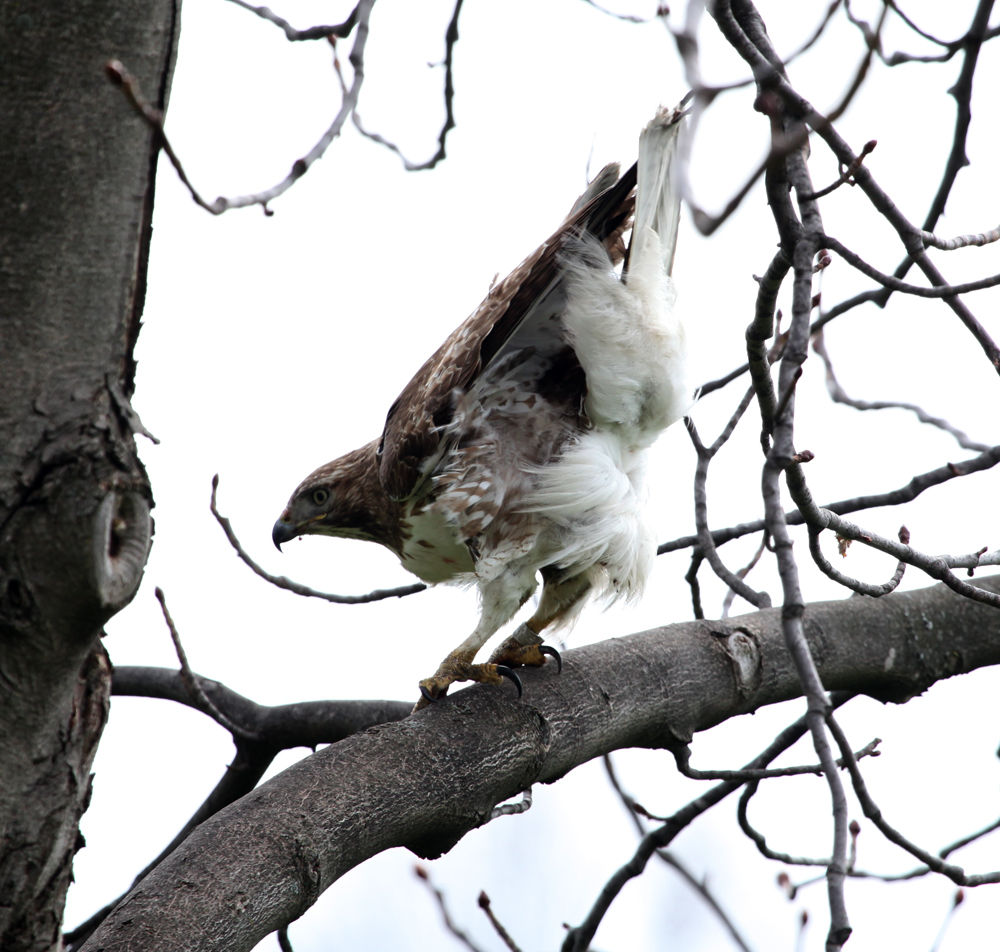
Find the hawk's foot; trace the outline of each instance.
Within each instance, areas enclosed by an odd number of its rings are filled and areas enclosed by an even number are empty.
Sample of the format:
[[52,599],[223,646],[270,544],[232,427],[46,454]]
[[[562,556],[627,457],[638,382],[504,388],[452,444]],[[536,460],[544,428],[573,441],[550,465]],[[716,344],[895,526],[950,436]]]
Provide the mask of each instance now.
[[562,665],[561,656],[555,648],[541,643],[541,638],[536,635],[539,643],[533,644],[523,644],[518,641],[518,632],[500,644],[490,657],[490,663],[511,666],[540,666],[546,664],[546,656],[554,658],[557,664],[557,672],[561,673]]
[[520,678],[507,665],[494,663],[476,664],[452,653],[442,662],[434,676],[423,680],[419,683],[421,695],[414,708],[415,712],[444,697],[452,683],[463,681],[500,685],[505,678],[512,681],[518,689],[518,696],[522,696],[523,690]]

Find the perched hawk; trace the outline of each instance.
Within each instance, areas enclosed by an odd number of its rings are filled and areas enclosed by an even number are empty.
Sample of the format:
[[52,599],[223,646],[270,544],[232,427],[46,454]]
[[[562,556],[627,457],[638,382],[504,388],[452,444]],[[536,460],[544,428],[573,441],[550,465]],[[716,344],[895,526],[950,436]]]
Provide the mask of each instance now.
[[[475,582],[481,595],[481,615],[474,630],[421,685],[421,706],[444,695],[453,681],[499,682],[506,676],[522,687],[511,666],[542,664],[557,652],[542,643],[544,629],[571,620],[591,595],[610,601],[639,596],[655,556],[655,539],[643,516],[645,452],[663,430],[682,416],[690,402],[684,378],[684,330],[671,312],[674,295],[670,276],[680,211],[674,157],[683,111],[661,108],[640,136],[638,162],[619,179],[617,165],[608,166],[596,178],[555,233],[490,292],[478,308],[419,370],[390,408],[381,437],[313,472],[298,486],[272,532],[276,546],[304,533],[372,540],[392,550],[407,570],[426,582]],[[473,663],[478,651],[534,593],[539,571],[544,585],[535,613],[482,664]],[[631,227],[628,251],[623,237]]]

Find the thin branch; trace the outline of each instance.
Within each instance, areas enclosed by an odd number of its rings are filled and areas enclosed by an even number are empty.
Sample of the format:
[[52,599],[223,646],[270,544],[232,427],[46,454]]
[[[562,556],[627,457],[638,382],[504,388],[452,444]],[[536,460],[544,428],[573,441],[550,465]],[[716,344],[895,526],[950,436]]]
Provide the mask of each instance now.
[[964,900],[964,892],[960,887],[954,894],[951,905],[946,913],[943,921],[930,952],[938,952],[945,935],[957,910]]
[[[738,51],[751,65],[759,81],[782,102],[784,110],[798,117],[821,136],[842,165],[850,166],[858,158],[832,126],[839,113],[835,111],[828,116],[822,115],[788,83],[787,78],[773,65],[777,58],[762,26],[758,32],[769,55],[765,56],[740,30],[727,4],[714,9],[724,33]],[[959,81],[952,90],[959,105],[959,121],[956,126],[956,136],[945,177],[937,197],[948,194],[959,167],[969,162],[964,153],[964,144],[971,116],[969,104],[975,61],[993,1],[981,0],[969,36],[967,55]],[[947,287],[948,283],[927,256],[920,236],[921,230],[915,227],[876,183],[867,167],[859,165],[854,177],[874,206],[896,230],[912,262],[917,264],[934,287]],[[996,370],[1000,374],[1000,349],[962,300],[950,289],[944,301],[973,335]],[[936,200],[922,230],[932,230],[938,216],[943,210],[943,200]],[[868,54],[852,90],[858,86],[870,60],[875,36],[868,39]],[[814,190],[807,174],[797,191],[800,196],[812,195]],[[895,276],[898,280],[905,274],[910,262],[904,262]],[[818,215],[813,203],[807,202],[802,206],[811,215]],[[962,146],[960,163],[956,158],[960,139]]]
[[[593,0],[583,0],[583,2],[592,7],[603,14],[618,20],[635,24],[643,24],[652,22],[652,18],[647,19],[637,15],[621,14],[603,7]],[[658,10],[657,16],[660,15]]]
[[357,596],[339,595],[321,592],[291,580],[284,576],[274,576],[267,572],[249,556],[240,543],[231,526],[230,520],[219,513],[216,504],[216,497],[219,479],[217,474],[213,477],[210,509],[226,535],[228,540],[239,556],[258,576],[278,587],[306,597],[315,597],[338,604],[362,604],[394,597],[402,597],[423,591],[428,587],[421,583],[390,589],[379,589],[364,595]]
[[[694,199],[686,172],[688,161],[686,154],[679,164],[681,171],[681,189],[685,200],[691,209],[695,226],[705,237],[709,236],[735,212],[751,189],[770,166],[781,161],[802,148],[810,135],[805,126],[799,126],[793,133],[772,136],[772,145],[767,156],[748,178],[743,186],[717,215],[712,215],[700,207]],[[846,92],[839,103],[825,116],[816,115],[826,123],[832,123],[844,113],[866,78],[878,37],[876,32],[875,37],[869,38],[867,50]],[[686,71],[686,80],[696,91],[696,109],[698,102],[698,84],[692,81],[692,75]],[[884,9],[877,29],[880,30],[885,17]],[[693,136],[693,129],[689,138]]]
[[[761,542],[756,552],[748,564],[736,572],[737,577],[744,581],[749,573],[756,565],[767,547],[768,539],[766,531],[762,536]],[[729,588],[724,598],[722,607],[721,618],[727,618],[736,593],[732,588]]]
[[817,192],[801,197],[800,201],[814,201],[831,193],[844,184],[848,184],[853,187],[856,183],[852,178],[865,157],[873,152],[877,145],[877,140],[870,140],[865,145],[856,160],[849,166],[842,168],[838,179],[829,186]]
[[931,416],[921,408],[913,404],[894,401],[862,401],[849,397],[837,380],[829,354],[826,348],[822,329],[812,337],[812,350],[823,359],[826,370],[826,381],[828,393],[834,402],[841,403],[862,411],[894,408],[907,410],[916,414],[919,420],[923,423],[937,427],[951,434],[963,448],[983,452],[990,450],[987,445],[973,441],[962,431],[953,426],[944,419]]
[[720,920],[730,934],[734,941],[743,952],[750,952],[750,948],[728,915],[718,902],[708,887],[706,883],[696,878],[674,853],[664,849],[659,849],[656,854],[664,862],[675,869],[688,884],[692,888],[701,896]]
[[[787,465],[794,455],[794,388],[807,355],[809,320],[813,307],[813,263],[824,231],[817,203],[799,200],[799,218],[786,197],[776,205],[772,200],[772,212],[782,239],[790,244],[793,271],[792,312],[788,343],[781,362],[778,389],[784,396],[775,414],[771,448],[767,453],[761,482],[767,528],[774,545],[783,594],[782,627],[785,643],[807,698],[807,723],[830,793],[834,823],[831,860],[827,869],[827,887],[830,921],[827,942],[828,952],[839,949],[852,933],[844,894],[848,833],[848,811],[845,791],[837,770],[824,721],[828,708],[826,693],[805,635],[802,620],[804,605],[797,566],[781,500],[780,476],[785,469],[800,471],[799,464]],[[760,83],[772,72],[784,86],[789,86],[783,72],[774,65],[776,56],[759,15],[750,0],[734,0],[739,12],[719,1],[713,13],[725,37],[751,66]],[[788,181],[800,197],[815,193],[803,149],[788,154],[785,164]],[[866,38],[868,49],[852,85],[839,108],[821,120],[828,126],[842,113],[865,78],[886,14],[884,8],[873,38]],[[777,103],[768,111],[772,120],[772,141],[781,129],[786,137],[798,133],[805,141],[805,123],[783,116]],[[765,99],[762,85],[758,101]]]
[[533,804],[532,791],[530,787],[521,792],[521,801],[513,803],[505,803],[498,806],[494,807],[487,822],[494,820],[502,816],[518,815],[528,811]]
[[947,251],[954,250],[970,246],[983,246],[1000,240],[1000,225],[998,227],[988,232],[964,235],[949,239],[941,239],[931,232],[921,230],[920,235],[925,245]]
[[835,252],[850,265],[885,287],[910,295],[928,298],[945,298],[997,286],[1000,282],[1000,274],[995,275],[958,285],[942,284],[931,288],[906,283],[892,276],[881,273],[858,255],[847,248],[839,241],[827,235],[822,239],[825,247]]
[[[929,866],[920,866],[903,873],[893,874],[886,874],[854,869],[849,870],[849,877],[861,879],[872,879],[888,883],[907,881],[925,876],[933,872]],[[938,851],[937,855],[943,859],[955,851],[1000,828],[1000,818],[973,834],[968,835]],[[794,884],[789,883],[788,887],[790,898],[794,898],[796,891],[823,879],[819,877]]]
[[746,394],[725,428],[711,448],[706,448],[700,440],[695,424],[690,417],[684,419],[687,429],[698,456],[694,486],[695,514],[700,550],[718,577],[743,598],[758,608],[771,607],[771,601],[768,593],[755,591],[726,567],[717,553],[708,528],[706,483],[709,464],[714,456],[729,437],[751,401],[753,394],[752,388]]
[[[674,854],[664,849],[657,849],[656,854],[661,860],[675,869],[702,897],[718,917],[729,932],[736,944],[745,952],[750,952],[748,945],[732,921],[707,887],[707,884],[696,879]],[[610,781],[634,823],[640,836],[644,836],[646,832],[640,819],[640,815],[663,822],[666,818],[655,817],[638,804],[622,787],[618,779],[610,754],[605,754],[603,759],[606,771]]]
[[949,568],[977,566],[1000,564],[1000,549],[988,554],[983,550],[973,554],[959,557],[927,555],[905,544],[884,538],[843,519],[829,510],[817,508],[815,513],[808,514],[808,522],[818,529],[831,528],[840,536],[883,551],[901,561],[914,566],[946,585],[959,594],[995,608],[1000,608],[1000,596],[958,579]]
[[700,585],[697,576],[700,567],[704,559],[704,556],[701,549],[695,548],[692,553],[690,566],[685,576],[685,581],[690,585],[693,612],[695,619],[704,619],[704,614],[701,602],[700,591]]
[[[438,149],[431,158],[421,163],[414,163],[404,155],[398,145],[378,134],[368,131],[363,125],[361,118],[355,109],[351,116],[355,126],[362,135],[392,151],[400,157],[407,172],[434,169],[446,156],[446,141],[448,132],[456,126],[453,109],[453,103],[455,91],[453,80],[453,48],[459,38],[458,23],[463,0],[457,0],[445,36],[446,47],[444,62],[445,69],[444,102],[446,116],[438,137]],[[340,76],[339,63],[335,65]]]
[[472,952],[481,952],[480,948],[473,942],[467,933],[456,925],[450,916],[443,893],[434,885],[426,868],[419,864],[414,867],[415,875],[423,882],[435,898],[440,909],[443,921],[448,931]]
[[[829,504],[821,508],[837,514],[845,514],[868,509],[905,504],[916,498],[926,490],[955,478],[990,469],[1000,463],[1000,444],[975,457],[956,463],[949,463],[914,477],[905,486],[885,493],[854,497]],[[765,529],[765,520],[760,519],[711,532],[712,541],[718,547],[737,538]],[[699,545],[698,535],[689,535],[663,543],[658,547],[657,554],[662,554]],[[785,513],[785,522],[789,525],[802,525],[807,521],[802,513],[797,509]],[[954,567],[967,567],[956,562]]]
[[168,627],[180,665],[180,676],[191,699],[192,706],[213,719],[231,733],[233,737],[246,741],[253,741],[258,739],[255,733],[235,723],[219,710],[206,694],[190,667],[177,630],[166,605],[164,592],[156,586],[155,595],[160,604],[163,616]]
[[[821,764],[794,766],[783,768],[740,770],[698,770],[690,766],[691,749],[687,744],[673,751],[678,771],[687,778],[697,780],[719,780],[739,782],[757,781],[765,779],[805,775],[822,776],[823,768]],[[878,757],[881,753],[877,748],[882,743],[881,738],[875,738],[853,755],[857,761],[869,756]],[[842,757],[834,762],[841,769],[845,766]],[[664,819],[647,814],[652,819]]]
[[[820,531],[809,525],[809,535],[810,553],[816,564],[829,578],[859,594],[878,598],[890,593],[897,588],[903,577],[906,566],[905,562],[899,560],[894,574],[889,581],[880,585],[874,585],[854,579],[840,572],[823,555],[819,543]],[[909,533],[905,526],[899,530],[900,542],[909,542]]]
[[887,822],[868,792],[862,775],[855,762],[845,735],[831,712],[827,717],[828,726],[842,752],[850,773],[855,792],[865,816],[872,821],[888,840],[910,853],[934,871],[947,877],[960,886],[974,887],[984,884],[1000,882],[1000,871],[969,875],[960,867],[946,863],[943,859],[928,852],[907,839]]
[[[827,858],[814,858],[797,856],[774,850],[767,845],[765,836],[753,827],[750,823],[747,814],[747,809],[750,799],[756,794],[759,784],[758,780],[748,783],[738,802],[737,817],[741,829],[748,838],[752,840],[761,854],[768,859],[794,866],[822,867],[828,869],[831,865],[831,860]],[[816,881],[827,878],[823,876]]]
[[478,900],[478,904],[484,911],[495,931],[511,952],[522,952],[492,911],[490,900],[485,891],[481,891]]
[[120,87],[135,111],[151,128],[196,204],[214,215],[220,215],[232,208],[261,205],[266,214],[271,214],[267,204],[288,190],[323,155],[334,139],[338,137],[347,118],[355,110],[364,78],[364,51],[369,33],[369,21],[374,0],[360,0],[354,12],[357,31],[350,58],[354,71],[352,86],[342,101],[340,109],[328,129],[308,153],[294,162],[288,175],[276,185],[262,192],[229,198],[221,196],[211,203],[207,202],[193,186],[186,174],[164,131],[162,113],[151,106],[142,98],[135,78],[117,61],[110,61],[105,68],[109,80]]
[[[742,786],[742,782],[725,782],[717,785],[672,815],[665,824],[644,836],[630,861],[617,870],[608,880],[582,923],[569,930],[562,946],[562,952],[586,952],[604,916],[628,881],[642,874],[649,859],[656,850],[669,845],[678,834],[699,816],[720,802]],[[803,716],[781,732],[767,749],[747,764],[743,769],[759,769],[765,767],[774,759],[800,739],[808,731],[806,720]],[[831,705],[834,710],[853,697],[853,692],[842,691],[831,694]]]
[[280,27],[284,32],[289,41],[303,41],[327,39],[331,36],[345,38],[349,36],[358,20],[358,16],[360,4],[354,8],[349,16],[343,23],[330,26],[316,26],[303,30],[296,30],[290,23],[279,16],[265,6],[256,7],[242,0],[228,0],[233,3]]

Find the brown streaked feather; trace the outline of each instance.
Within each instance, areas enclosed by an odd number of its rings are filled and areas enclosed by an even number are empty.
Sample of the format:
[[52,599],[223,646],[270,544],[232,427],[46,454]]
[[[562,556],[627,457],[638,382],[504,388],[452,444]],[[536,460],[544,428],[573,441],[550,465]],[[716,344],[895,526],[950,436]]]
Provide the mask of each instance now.
[[414,493],[430,469],[429,462],[442,452],[441,431],[453,416],[455,391],[466,391],[515,334],[535,304],[559,280],[559,257],[567,240],[586,230],[603,242],[614,263],[621,261],[625,251],[622,236],[632,224],[636,170],[634,164],[619,180],[568,217],[556,232],[501,282],[497,283],[473,314],[455,330],[418,371],[390,408],[379,446],[379,479],[388,497],[399,501]]

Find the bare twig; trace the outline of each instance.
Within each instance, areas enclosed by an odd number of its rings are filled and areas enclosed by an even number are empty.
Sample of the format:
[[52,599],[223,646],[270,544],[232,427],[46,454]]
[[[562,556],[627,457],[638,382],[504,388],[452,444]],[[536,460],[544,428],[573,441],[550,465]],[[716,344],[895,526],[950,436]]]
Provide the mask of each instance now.
[[871,140],[865,144],[859,155],[849,167],[842,167],[839,177],[834,183],[819,191],[801,197],[799,201],[814,201],[831,193],[844,184],[848,184],[853,187],[856,183],[853,178],[855,173],[867,155],[873,151],[877,145],[877,140]]
[[279,16],[265,6],[254,6],[242,0],[228,0],[233,3],[280,27],[284,32],[289,41],[305,41],[326,39],[331,36],[345,38],[350,35],[358,19],[359,5],[355,7],[345,21],[337,25],[321,26],[316,26],[303,30],[296,30],[290,23]]
[[[582,923],[569,930],[562,946],[562,952],[585,952],[609,908],[629,880],[642,874],[649,859],[655,851],[668,845],[685,828],[699,816],[718,803],[741,786],[741,782],[725,782],[715,786],[671,816],[664,825],[645,835],[632,858],[610,877]],[[743,769],[761,769],[803,736],[807,730],[806,720],[803,716],[781,732],[768,748],[746,765]],[[854,696],[853,692],[833,692],[830,700],[831,706],[834,710]]]
[[203,690],[196,675],[191,670],[177,630],[166,605],[164,592],[156,586],[155,595],[160,604],[163,615],[171,636],[180,665],[180,675],[194,707],[210,717],[226,729],[236,738],[246,741],[257,740],[257,735],[232,721],[216,707]]
[[[871,871],[853,869],[849,870],[849,877],[863,879],[873,879],[888,883],[906,881],[925,876],[933,872],[930,867],[923,865],[903,873],[893,874],[876,873]],[[938,851],[937,855],[943,859],[955,851],[1000,828],[1000,818],[972,834],[968,835]],[[790,898],[794,898],[796,891],[823,879],[819,877],[806,880],[797,884],[792,884],[789,880],[788,889]]]
[[342,101],[341,107],[328,129],[308,153],[294,162],[288,175],[276,185],[262,192],[229,198],[221,196],[211,203],[207,202],[193,186],[186,174],[164,131],[162,113],[151,106],[142,98],[135,78],[117,61],[110,61],[105,68],[108,78],[122,89],[132,107],[150,126],[193,199],[199,206],[214,215],[220,215],[232,208],[261,205],[266,214],[271,214],[267,204],[282,194],[307,172],[314,162],[322,157],[333,140],[338,137],[347,118],[355,110],[364,78],[364,51],[369,32],[369,21],[374,0],[360,0],[352,15],[357,31],[350,58],[354,70],[353,83]]
[[[902,561],[898,562],[894,574],[889,581],[880,585],[874,585],[854,579],[842,573],[829,563],[822,552],[819,543],[819,538],[822,530],[818,530],[810,525],[809,530],[810,553],[816,564],[829,578],[860,594],[876,598],[892,592],[897,588],[904,575],[906,563]],[[900,541],[906,543],[909,539],[909,534],[905,527],[901,527],[899,534]]]
[[440,909],[444,923],[449,932],[472,952],[481,952],[480,948],[472,941],[468,934],[454,923],[449,913],[443,893],[432,883],[428,870],[423,866],[418,864],[413,868],[416,875],[434,896]]
[[518,815],[528,811],[531,807],[533,802],[531,787],[521,792],[521,800],[514,803],[505,803],[493,808],[488,822],[496,819],[502,816],[514,815]]
[[[748,564],[736,572],[737,577],[744,580],[749,573],[755,566],[761,557],[767,546],[767,535],[766,531],[762,536],[761,542],[756,552]],[[721,618],[728,618],[730,609],[736,593],[732,588],[729,588],[724,598],[722,607]]]
[[700,585],[697,576],[700,567],[704,559],[703,553],[700,549],[696,548],[692,553],[690,566],[685,576],[685,581],[690,585],[693,612],[695,619],[704,619],[704,615],[700,595]]
[[[707,887],[706,883],[699,881],[675,855],[666,849],[657,849],[656,854],[661,860],[675,869],[702,897],[714,912],[729,932],[736,944],[745,952],[751,952],[748,945],[735,925]],[[644,836],[646,831],[639,817],[641,815],[651,819],[658,819],[662,821],[666,819],[654,817],[637,803],[622,787],[618,779],[610,754],[606,754],[603,759],[608,777],[633,821],[640,836]]]
[[705,447],[699,437],[696,426],[691,418],[685,418],[685,423],[698,456],[694,487],[696,523],[700,550],[718,577],[743,598],[758,608],[771,607],[771,601],[767,592],[757,592],[727,568],[717,553],[708,528],[706,483],[709,463],[729,437],[748,406],[753,396],[753,390],[749,389],[725,428],[710,449]]
[[906,283],[892,276],[881,273],[837,240],[827,235],[822,239],[825,247],[835,252],[849,264],[880,284],[899,292],[926,298],[945,298],[997,286],[1000,282],[1000,274],[995,275],[958,285],[941,284],[930,288]]
[[[709,236],[735,212],[751,189],[770,166],[781,161],[802,148],[809,136],[808,128],[801,124],[792,132],[772,137],[772,145],[768,155],[753,172],[742,187],[718,214],[712,215],[699,206],[695,200],[687,176],[689,145],[683,155],[679,165],[681,172],[681,188],[685,201],[690,207],[695,225],[703,235]],[[875,35],[867,39],[868,48],[843,98],[826,116],[813,112],[816,118],[825,123],[832,123],[844,113],[867,76],[874,50],[885,16],[884,8]],[[704,91],[695,75],[688,68],[690,57],[685,59],[686,79],[695,91],[695,114],[699,106],[699,88]],[[685,50],[679,40],[678,46],[684,58]],[[759,84],[762,78],[755,67],[755,74]],[[718,19],[718,11],[714,10],[713,15]],[[693,137],[694,120],[692,123],[692,132],[689,138]]]
[[750,799],[756,794],[759,784],[758,780],[749,782],[741,795],[738,805],[737,816],[740,827],[746,836],[752,840],[761,854],[767,858],[787,865],[819,867],[829,868],[831,864],[830,858],[815,858],[796,856],[774,850],[767,845],[765,836],[753,827],[750,823],[747,816],[747,809]]
[[[800,472],[800,465],[790,462],[794,456],[794,388],[807,354],[809,319],[813,306],[813,259],[822,246],[823,225],[816,201],[799,201],[799,218],[786,195],[778,195],[769,190],[772,213],[794,272],[791,324],[788,343],[781,362],[778,391],[783,394],[781,412],[775,412],[771,448],[767,453],[762,480],[766,527],[774,545],[783,594],[782,627],[785,642],[807,699],[807,723],[829,788],[834,820],[831,859],[826,871],[830,922],[826,945],[829,952],[839,949],[852,933],[844,893],[847,854],[848,822],[846,794],[837,769],[825,727],[828,701],[801,624],[804,606],[797,567],[781,501],[780,475],[786,470]],[[757,10],[749,0],[716,3],[713,13],[724,36],[753,69],[761,91],[757,101],[764,99],[764,92],[789,87]],[[800,197],[815,193],[803,148],[789,153],[784,164],[788,181]],[[826,117],[819,116],[813,121],[829,126],[846,107],[866,76],[885,16],[884,8],[873,38],[865,37],[868,49],[852,85],[838,109]],[[786,115],[776,102],[770,110],[772,136],[805,137],[805,123]],[[758,389],[759,400],[766,394]]]
[[951,567],[973,568],[982,565],[1000,564],[1000,550],[990,553],[981,550],[977,553],[959,557],[927,555],[903,543],[887,539],[845,520],[829,510],[817,508],[813,513],[806,513],[809,524],[817,529],[829,528],[834,530],[838,536],[856,541],[885,552],[900,561],[915,566],[939,581],[943,582],[959,594],[995,608],[1000,608],[1000,596],[963,581],[950,572]]
[[[701,780],[717,780],[749,782],[772,778],[806,775],[822,776],[823,767],[819,764],[754,770],[698,770],[690,766],[691,749],[687,744],[673,751],[679,772],[690,779]],[[859,760],[869,756],[874,757],[880,756],[880,752],[877,748],[882,742],[880,738],[874,738],[871,742],[854,754],[855,759]],[[839,768],[844,768],[843,758],[834,761]],[[647,814],[652,819],[664,819]]]
[[970,246],[983,246],[1000,240],[1000,225],[998,227],[988,232],[964,235],[949,239],[941,239],[931,232],[921,230],[920,235],[925,245],[947,251],[954,250]]
[[618,20],[636,24],[642,24],[651,22],[651,20],[637,15],[621,14],[603,7],[593,0],[583,0],[583,2],[592,7],[601,13]]
[[[949,463],[914,477],[903,487],[884,493],[854,497],[826,505],[822,508],[840,515],[873,508],[905,504],[916,498],[926,490],[955,478],[990,469],[1000,463],[1000,444],[975,457],[958,463]],[[711,532],[713,543],[718,547],[734,539],[765,529],[765,520],[761,519],[722,529]],[[658,555],[699,545],[698,535],[689,535],[663,543],[657,548]],[[785,520],[788,525],[802,525],[807,520],[798,509],[785,513]],[[968,567],[963,564],[956,562],[953,567]]]
[[522,952],[492,911],[490,900],[485,891],[481,891],[478,900],[478,904],[484,911],[498,935],[511,952]]
[[836,378],[831,359],[825,345],[822,329],[812,337],[812,349],[823,360],[826,370],[826,381],[828,393],[834,402],[841,403],[862,411],[887,409],[892,408],[908,410],[916,414],[919,420],[923,423],[937,427],[951,434],[962,447],[982,453],[990,449],[987,445],[973,441],[962,431],[953,426],[944,419],[931,416],[920,407],[909,403],[893,401],[866,401],[854,399],[848,396]]
[[352,120],[355,126],[362,135],[389,149],[398,155],[407,171],[421,171],[435,168],[446,156],[446,141],[448,132],[456,126],[453,109],[454,90],[453,75],[453,52],[455,43],[459,40],[458,23],[463,0],[457,0],[445,36],[446,47],[444,61],[445,70],[444,103],[446,116],[438,137],[438,149],[431,158],[421,163],[414,163],[405,156],[397,145],[377,133],[369,132],[363,125],[361,118],[355,109],[352,115]]
[[842,753],[852,780],[854,790],[865,816],[872,821],[887,839],[916,857],[933,871],[944,875],[960,886],[974,887],[984,884],[1000,882],[1000,871],[969,875],[960,867],[946,863],[943,859],[930,853],[907,839],[887,822],[868,792],[862,775],[855,761],[846,737],[831,712],[827,717],[829,728]]
[[946,913],[943,921],[930,952],[938,952],[944,937],[950,925],[955,913],[964,900],[964,894],[963,889],[959,888],[954,894],[951,905]]
[[306,597],[315,597],[338,604],[362,604],[394,597],[402,597],[423,591],[428,587],[421,583],[390,589],[379,589],[364,595],[357,596],[339,595],[321,592],[291,580],[284,576],[273,576],[256,563],[242,547],[231,526],[230,520],[219,513],[215,503],[219,479],[217,474],[213,477],[210,509],[226,535],[228,540],[239,556],[258,576],[278,587]]

